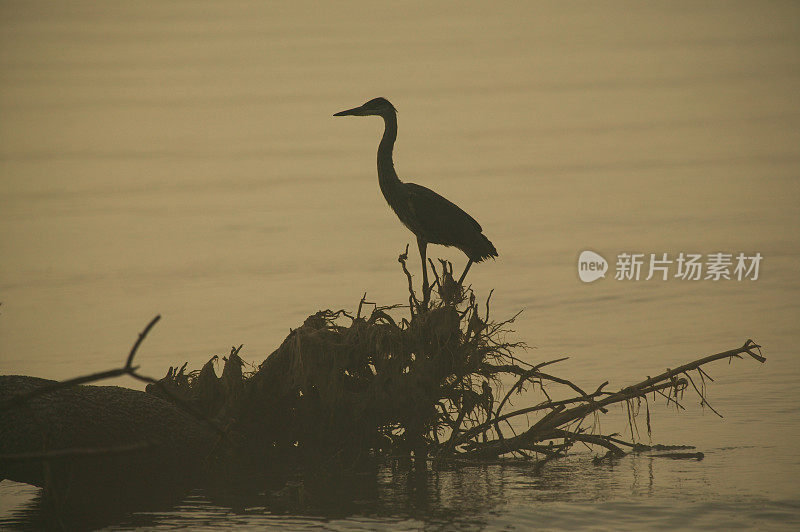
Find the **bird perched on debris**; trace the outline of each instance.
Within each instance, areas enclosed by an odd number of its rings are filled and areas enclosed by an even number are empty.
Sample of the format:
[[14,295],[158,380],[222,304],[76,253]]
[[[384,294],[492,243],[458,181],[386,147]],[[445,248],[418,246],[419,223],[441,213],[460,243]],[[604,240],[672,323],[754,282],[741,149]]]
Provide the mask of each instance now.
[[397,110],[386,98],[379,97],[371,100],[358,107],[335,113],[334,116],[379,116],[383,118],[385,127],[378,149],[377,166],[379,185],[386,200],[404,225],[416,235],[423,269],[423,300],[426,305],[429,299],[426,252],[428,243],[456,247],[466,254],[468,262],[458,282],[462,284],[473,262],[478,262],[498,256],[497,250],[483,233],[479,223],[455,204],[426,187],[412,183],[402,182],[395,171],[392,155],[397,133]]

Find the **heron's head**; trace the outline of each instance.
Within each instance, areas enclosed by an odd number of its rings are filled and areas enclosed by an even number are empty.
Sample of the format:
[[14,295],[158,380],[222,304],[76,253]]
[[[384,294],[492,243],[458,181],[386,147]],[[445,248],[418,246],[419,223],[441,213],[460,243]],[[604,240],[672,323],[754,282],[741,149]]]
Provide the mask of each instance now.
[[396,109],[386,98],[379,97],[369,101],[358,107],[336,113],[332,116],[370,116],[374,115],[379,116],[385,116],[391,114],[396,114]]

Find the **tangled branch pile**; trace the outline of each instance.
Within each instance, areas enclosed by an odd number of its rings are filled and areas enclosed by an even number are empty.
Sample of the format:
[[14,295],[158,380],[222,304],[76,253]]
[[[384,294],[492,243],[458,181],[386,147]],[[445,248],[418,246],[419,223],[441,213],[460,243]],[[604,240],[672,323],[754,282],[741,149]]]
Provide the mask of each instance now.
[[[525,346],[504,340],[514,319],[496,322],[491,319],[489,300],[480,306],[471,290],[463,290],[453,281],[451,268],[444,261],[435,275],[436,296],[424,308],[414,293],[404,254],[399,257],[409,283],[409,318],[392,317],[397,307],[377,307],[362,298],[357,313],[321,311],[309,317],[253,372],[243,376],[237,350],[228,358],[221,379],[215,379],[211,362],[190,382],[181,371],[164,379],[174,388],[192,390],[197,404],[245,443],[245,457],[260,457],[265,464],[291,463],[317,470],[322,464],[354,467],[369,456],[415,457],[417,467],[426,467],[427,461],[484,460],[510,455],[540,464],[564,455],[576,441],[605,448],[607,457],[620,456],[636,445],[611,435],[590,433],[582,423],[614,403],[626,403],[632,425],[636,414],[632,403],[657,394],[679,407],[683,392],[691,384],[705,405],[704,388],[709,378],[701,366],[715,360],[748,355],[764,363],[757,344],[748,340],[742,347],[700,359],[618,391],[606,391],[607,381],[590,392],[545,370],[564,358],[531,365],[514,356],[514,350]],[[542,390],[545,401],[509,412],[509,397],[529,385]],[[520,415],[533,420],[523,432],[515,434],[509,420]],[[551,400],[547,390],[557,386],[569,392],[567,399]],[[361,315],[369,305],[372,312]]]

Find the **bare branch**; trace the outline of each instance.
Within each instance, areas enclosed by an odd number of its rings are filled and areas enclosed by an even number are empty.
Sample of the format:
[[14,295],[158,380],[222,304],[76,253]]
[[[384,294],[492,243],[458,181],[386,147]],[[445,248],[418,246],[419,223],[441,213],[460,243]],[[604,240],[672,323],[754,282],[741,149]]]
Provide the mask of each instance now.
[[131,369],[133,360],[138,349],[142,342],[148,334],[154,325],[161,319],[161,315],[156,315],[148,324],[145,328],[139,335],[130,352],[126,361],[125,369]]

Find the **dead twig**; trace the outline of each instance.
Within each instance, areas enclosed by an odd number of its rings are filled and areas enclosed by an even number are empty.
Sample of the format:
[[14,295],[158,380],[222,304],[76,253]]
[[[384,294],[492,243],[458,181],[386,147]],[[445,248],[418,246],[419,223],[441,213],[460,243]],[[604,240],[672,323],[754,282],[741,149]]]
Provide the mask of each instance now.
[[140,345],[155,324],[160,320],[161,316],[158,315],[153,318],[139,335],[129,353],[124,367],[116,369],[104,371],[57,382],[50,385],[37,388],[27,393],[19,395],[13,398],[8,400],[0,406],[0,410],[2,410],[18,406],[38,396],[55,392],[70,387],[133,373],[139,368],[132,366],[133,359]]
[[167,388],[159,381],[147,376],[137,373],[138,366],[133,366],[133,360],[141,344],[157,322],[161,319],[161,315],[156,315],[139,334],[126,359],[125,365],[121,368],[104,371],[74,378],[40,387],[23,394],[18,395],[4,402],[0,407],[0,411],[12,408],[24,404],[33,399],[40,396],[53,393],[70,387],[115,377],[126,375],[143,382],[154,384],[167,396],[169,400],[203,423],[219,435],[225,438],[225,433],[215,422]]

